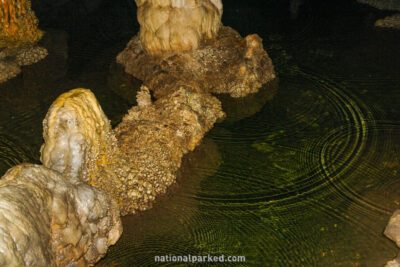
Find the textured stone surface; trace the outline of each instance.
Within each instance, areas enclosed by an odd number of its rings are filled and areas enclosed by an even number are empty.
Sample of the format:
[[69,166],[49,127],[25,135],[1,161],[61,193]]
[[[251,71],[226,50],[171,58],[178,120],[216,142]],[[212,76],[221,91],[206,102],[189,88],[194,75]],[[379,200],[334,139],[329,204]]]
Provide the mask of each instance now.
[[79,179],[88,182],[91,178],[88,176],[98,173],[98,168],[110,163],[117,154],[116,149],[116,140],[113,134],[110,123],[102,110],[93,93],[88,90],[82,89],[75,89],[63,94],[56,99],[51,106],[43,122],[43,137],[45,142],[41,149],[41,160],[44,165],[61,173],[72,178]]
[[165,193],[167,187],[174,183],[184,154],[195,149],[207,131],[209,131],[217,120],[221,120],[225,116],[220,103],[216,98],[207,93],[200,93],[185,87],[180,87],[173,93],[152,103],[148,88],[143,87],[137,96],[139,105],[132,108],[113,132],[109,123],[94,96],[89,90],[75,89],[60,96],[52,105],[44,121],[44,144],[41,151],[43,164],[72,178],[80,178],[92,185],[101,188],[114,197],[120,207],[122,215],[150,208],[157,195]]
[[216,36],[221,25],[222,7],[222,0],[135,0],[138,7],[137,15],[140,26],[140,37],[143,49],[150,54],[156,54],[168,52],[197,49],[204,40],[211,39]]
[[[398,0],[356,0],[361,3],[370,5],[376,8],[383,10],[395,10],[400,11],[400,1]],[[400,14],[393,14],[395,15],[388,16],[382,19],[380,19],[375,22],[375,26],[377,27],[388,28],[400,29]]]
[[156,98],[168,95],[181,85],[190,86],[209,93],[224,93],[234,97],[242,97],[252,93],[256,93],[261,86],[276,77],[271,60],[263,47],[261,38],[257,34],[250,35],[243,39],[236,31],[228,27],[222,27],[217,37],[195,50],[173,54],[151,55],[144,52],[138,36],[134,37],[127,45],[124,51],[117,56],[117,62],[124,66],[126,72],[143,81],[145,85],[153,91]]
[[168,186],[175,182],[177,172],[180,166],[183,155],[192,150],[200,143],[206,132],[210,130],[216,121],[224,117],[220,102],[214,97],[208,94],[194,92],[182,87],[176,92],[149,105],[137,106],[132,108],[115,130],[121,152],[126,159],[131,159],[131,164],[136,167],[136,173],[131,177],[125,177],[120,189],[119,198],[122,203],[131,202],[130,205],[123,205],[122,214],[131,213],[137,210],[143,210],[151,207],[152,201],[158,194],[165,193]]
[[34,13],[31,9],[31,4],[29,0],[2,0],[0,3],[0,49],[5,47],[12,48],[23,47],[27,45],[29,46],[36,43],[41,39],[43,32],[38,29],[38,21]]
[[393,14],[395,15],[385,17],[384,19],[380,19],[375,22],[375,26],[380,27],[398,29],[400,29],[400,14]]
[[[385,229],[384,233],[388,238],[392,240],[396,243],[399,248],[400,246],[400,210],[396,210],[391,217],[388,224]],[[400,266],[399,262],[399,258],[397,258],[393,260],[388,262],[386,266],[389,267],[393,267]]]
[[19,66],[29,65],[37,62],[46,57],[48,53],[46,49],[42,47],[39,47],[35,44],[43,37],[43,32],[38,29],[38,21],[34,13],[31,9],[31,4],[29,0],[4,0],[0,2],[0,83],[4,82],[9,79],[15,77],[20,71]]
[[0,266],[83,266],[92,265],[105,255],[108,247],[117,241],[122,231],[118,206],[102,191],[77,180],[72,180],[54,171],[42,166],[30,164],[22,164],[9,170],[0,180]]

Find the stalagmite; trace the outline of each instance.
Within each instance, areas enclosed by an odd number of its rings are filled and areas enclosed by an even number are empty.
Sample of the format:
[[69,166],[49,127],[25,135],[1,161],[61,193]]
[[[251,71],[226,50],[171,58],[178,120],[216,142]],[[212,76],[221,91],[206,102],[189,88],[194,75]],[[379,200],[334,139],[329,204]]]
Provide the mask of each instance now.
[[222,4],[221,0],[149,0],[135,0],[138,7],[138,20],[141,26],[140,33],[141,44],[144,50],[150,54],[197,49],[205,40],[215,38],[221,25],[222,8]]
[[137,95],[139,105],[132,108],[117,127],[112,132],[110,124],[92,93],[88,90],[82,89],[75,89],[60,96],[51,106],[44,122],[44,144],[41,151],[43,164],[72,178],[80,177],[91,185],[102,189],[108,193],[117,201],[123,215],[150,208],[157,195],[164,193],[168,187],[174,182],[184,154],[195,149],[207,131],[211,129],[215,122],[222,119],[225,115],[221,107],[221,103],[214,97],[207,93],[202,93],[188,87],[179,87],[174,93],[152,103],[149,91],[145,86]]
[[140,33],[131,39],[124,50],[117,57],[117,63],[123,65],[126,72],[143,81],[144,85],[154,92],[154,97],[159,98],[174,92],[178,85],[185,85],[194,88],[200,88],[203,92],[214,93],[226,93],[234,97],[241,97],[258,92],[262,85],[272,80],[276,77],[271,60],[263,47],[262,40],[258,35],[253,34],[243,38],[232,28],[223,26],[221,22],[222,0],[137,0],[138,9],[137,13],[140,26]]
[[20,71],[19,67],[35,63],[47,56],[47,51],[45,48],[37,46],[37,42],[42,38],[43,32],[38,29],[38,21],[34,13],[31,9],[31,4],[29,0],[1,0],[0,3],[0,83],[16,76]]

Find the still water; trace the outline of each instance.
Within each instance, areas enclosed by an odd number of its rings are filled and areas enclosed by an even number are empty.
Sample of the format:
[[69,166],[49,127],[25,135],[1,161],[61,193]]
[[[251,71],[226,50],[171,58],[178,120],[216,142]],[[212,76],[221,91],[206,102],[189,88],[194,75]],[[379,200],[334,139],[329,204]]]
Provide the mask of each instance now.
[[[382,233],[392,212],[400,206],[400,40],[400,32],[372,28],[374,21],[388,14],[350,1],[301,1],[298,8],[283,1],[271,1],[267,4],[255,1],[225,1],[223,23],[236,29],[243,35],[257,33],[263,38],[265,47],[274,63],[279,79],[269,84],[257,95],[235,101],[221,97],[230,117],[211,130],[200,147],[186,157],[176,185],[149,211],[123,218],[124,230],[122,237],[97,266],[152,266],[156,255],[244,255],[247,261],[236,266],[381,266],[398,252],[394,243],[384,237]],[[4,174],[7,169],[22,162],[39,162],[39,149],[42,142],[42,121],[52,101],[61,93],[76,87],[91,88],[114,126],[119,123],[123,115],[135,103],[134,96],[141,83],[128,75],[114,63],[115,57],[138,30],[133,0],[104,1],[91,9],[80,8],[78,1],[70,1],[66,9],[38,10],[41,27],[48,32],[42,41],[51,54],[42,62],[25,68],[17,78],[0,85],[0,175]]]

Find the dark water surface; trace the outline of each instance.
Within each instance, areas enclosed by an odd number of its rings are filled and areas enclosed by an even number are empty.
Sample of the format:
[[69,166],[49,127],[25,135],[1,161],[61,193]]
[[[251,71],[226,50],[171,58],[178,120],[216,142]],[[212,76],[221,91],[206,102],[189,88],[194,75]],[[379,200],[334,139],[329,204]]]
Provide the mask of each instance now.
[[[280,80],[267,85],[259,95],[236,101],[223,100],[231,116],[226,122],[216,125],[196,151],[186,157],[176,186],[149,211],[123,218],[124,234],[98,266],[155,266],[154,255],[246,255],[246,262],[236,266],[381,266],[398,253],[395,244],[381,234],[392,212],[400,206],[400,32],[372,28],[374,21],[388,14],[350,1],[304,1],[298,12],[285,1],[269,1],[225,1],[223,23],[236,29],[243,35],[257,33],[264,39],[264,45],[275,65]],[[134,102],[134,96],[139,84],[114,63],[117,54],[138,30],[133,0],[113,1],[99,1],[99,6],[87,7],[74,0],[64,6],[47,9],[33,1],[43,28],[48,32],[42,43],[51,50],[48,58],[34,66],[26,67],[20,76],[0,86],[0,174],[20,162],[39,162],[39,149],[42,142],[42,121],[52,101],[61,93],[76,87],[90,88],[95,93],[105,112],[115,126]],[[233,263],[219,264],[228,267]]]

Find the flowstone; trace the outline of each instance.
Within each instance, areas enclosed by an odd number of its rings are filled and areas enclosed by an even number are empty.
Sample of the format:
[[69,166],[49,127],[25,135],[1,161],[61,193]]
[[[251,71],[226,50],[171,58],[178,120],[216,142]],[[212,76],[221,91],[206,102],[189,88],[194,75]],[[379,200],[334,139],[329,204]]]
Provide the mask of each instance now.
[[94,96],[89,90],[81,89],[75,89],[60,96],[52,105],[44,121],[44,144],[41,151],[41,158],[44,165],[72,178],[79,178],[93,186],[101,188],[112,196],[120,206],[121,214],[125,215],[150,208],[156,197],[161,194],[174,182],[184,154],[195,149],[205,135],[213,126],[215,122],[223,119],[225,115],[218,99],[207,93],[202,93],[187,87],[181,86],[173,93],[152,103],[149,90],[145,87],[137,94],[137,100],[138,106],[133,107],[113,131],[109,122]]
[[20,73],[20,66],[24,66],[36,63],[47,56],[48,52],[45,48],[37,46],[37,42],[42,38],[43,32],[38,29],[38,21],[34,13],[31,9],[31,4],[29,0],[2,0],[0,3],[0,83],[16,76]]
[[144,85],[154,92],[154,97],[159,98],[172,93],[179,85],[189,86],[210,93],[224,93],[234,97],[241,97],[257,92],[262,85],[274,79],[276,76],[272,62],[263,47],[262,40],[256,33],[243,38],[232,28],[223,26],[221,22],[222,8],[222,2],[218,0],[206,0],[202,1],[190,0],[166,0],[162,1],[152,0],[136,1],[138,8],[138,19],[141,27],[138,35],[132,38],[124,50],[117,57],[116,61],[124,66],[126,72],[143,81]]
[[78,180],[71,180],[57,172],[40,165],[28,164],[22,164],[11,169],[0,179],[0,266],[83,266],[92,265],[104,256],[109,246],[113,245],[120,237],[122,230],[118,206],[112,199],[101,190],[92,187]]

